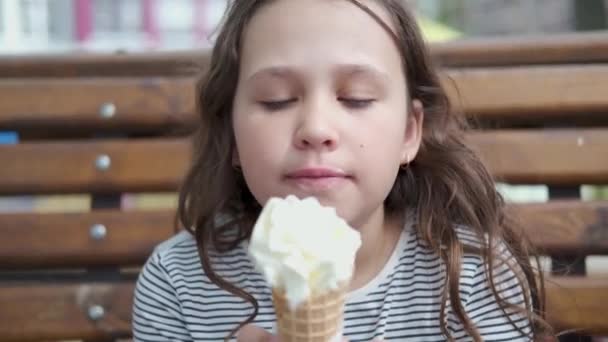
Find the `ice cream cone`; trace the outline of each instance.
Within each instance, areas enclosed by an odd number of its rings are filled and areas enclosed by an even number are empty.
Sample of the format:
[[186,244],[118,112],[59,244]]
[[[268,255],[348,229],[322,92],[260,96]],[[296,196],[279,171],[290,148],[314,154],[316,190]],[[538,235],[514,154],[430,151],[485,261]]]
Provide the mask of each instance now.
[[[249,243],[249,252],[257,267],[262,273],[273,291],[273,299],[277,320],[277,332],[281,342],[341,342],[344,308],[349,281],[352,277],[356,254],[361,244],[360,233],[339,216],[335,208],[323,206],[314,196],[302,200],[290,195],[283,199],[274,197],[268,200],[256,221]],[[317,236],[324,236],[321,240]]]
[[278,289],[273,289],[273,299],[277,320],[277,333],[281,342],[337,342],[341,340],[344,307],[347,290],[345,286],[317,296],[312,296],[307,300],[299,305],[295,310],[291,310],[285,292]]

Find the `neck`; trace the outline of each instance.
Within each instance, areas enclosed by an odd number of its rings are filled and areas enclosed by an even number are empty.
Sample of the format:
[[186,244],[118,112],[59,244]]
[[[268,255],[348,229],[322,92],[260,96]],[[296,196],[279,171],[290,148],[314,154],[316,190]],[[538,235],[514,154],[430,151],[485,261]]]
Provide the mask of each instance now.
[[362,287],[378,275],[388,261],[396,246],[403,228],[403,218],[401,215],[387,216],[382,205],[378,210],[369,217],[367,221],[357,226],[361,235],[362,243],[355,260],[355,268],[351,284],[351,291]]

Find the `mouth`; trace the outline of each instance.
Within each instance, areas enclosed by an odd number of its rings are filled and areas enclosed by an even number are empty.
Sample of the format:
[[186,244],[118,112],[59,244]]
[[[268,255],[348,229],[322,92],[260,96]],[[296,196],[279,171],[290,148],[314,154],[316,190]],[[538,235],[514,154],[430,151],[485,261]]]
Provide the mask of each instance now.
[[306,168],[300,169],[287,173],[284,178],[290,184],[302,190],[309,192],[320,192],[334,189],[344,184],[352,179],[352,176],[342,170],[333,168],[325,168],[322,167],[318,168]]

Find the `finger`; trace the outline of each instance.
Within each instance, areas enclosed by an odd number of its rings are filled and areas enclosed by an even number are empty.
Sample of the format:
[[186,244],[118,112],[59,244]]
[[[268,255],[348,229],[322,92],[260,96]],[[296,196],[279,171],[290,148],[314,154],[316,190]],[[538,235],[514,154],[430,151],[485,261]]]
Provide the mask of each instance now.
[[237,333],[237,342],[277,342],[276,337],[269,333],[265,330],[252,324],[248,324],[241,328]]

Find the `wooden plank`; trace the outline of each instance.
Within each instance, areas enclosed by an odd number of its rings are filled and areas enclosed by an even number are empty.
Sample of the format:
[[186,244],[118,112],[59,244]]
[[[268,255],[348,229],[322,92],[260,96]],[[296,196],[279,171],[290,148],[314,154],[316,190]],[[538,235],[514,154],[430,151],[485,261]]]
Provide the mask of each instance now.
[[[133,299],[133,283],[124,282],[119,284],[85,283],[13,284],[4,284],[0,285],[0,311],[0,334],[5,341],[24,341],[74,339],[95,339],[107,337],[128,337],[130,333],[131,311]],[[547,304],[549,321],[559,329],[582,329],[593,334],[608,334],[608,321],[604,319],[608,314],[608,278],[561,278],[549,278],[547,285]],[[100,321],[91,321],[87,316],[88,308],[93,305],[100,305],[104,307],[105,315]]]
[[[0,145],[0,158],[3,162],[3,166],[0,170],[0,194],[49,193],[67,193],[90,192],[102,194],[109,193],[176,190],[191,158],[190,143],[185,139],[149,139],[135,140],[117,139],[107,140],[72,142],[33,142],[14,145]],[[97,169],[96,162],[104,156],[109,157],[110,164],[107,170]]]
[[[197,122],[194,112],[195,90],[194,77],[106,77],[55,79],[0,79],[0,129],[59,131],[80,135],[84,131],[102,132],[110,130],[122,132],[145,131],[169,131],[173,130],[192,131]],[[597,85],[608,84],[608,65],[574,65],[568,66],[523,67],[515,68],[470,68],[445,70],[443,81],[455,107],[472,117],[481,120],[499,120],[506,125],[519,123],[544,125],[561,122],[590,123],[597,125],[608,122],[608,98],[604,96],[605,88]],[[107,103],[114,104],[117,113],[109,119],[100,115],[101,107]]]
[[[4,162],[0,172],[0,194],[96,192],[103,193],[153,191],[171,191],[176,189],[189,164],[191,152],[189,141],[184,138],[170,139],[113,140],[77,142],[56,142],[52,143],[32,142],[14,145],[0,145],[0,159]],[[533,183],[559,185],[600,184],[608,183],[608,158],[600,158],[608,149],[608,129],[581,129],[579,130],[511,131],[507,130],[475,132],[469,134],[468,139],[497,178],[502,181],[516,183]],[[112,160],[108,170],[98,170],[95,164],[100,155],[106,155]]]
[[443,81],[454,106],[470,116],[483,120],[497,118],[528,123],[550,124],[551,120],[561,119],[568,116],[574,117],[575,121],[608,122],[608,99],[605,95],[608,83],[608,64],[597,65],[548,66],[507,68],[449,69],[444,76]]
[[545,203],[510,204],[507,208],[508,215],[519,223],[520,227],[531,240],[533,244],[538,250],[539,254],[546,255],[575,255],[608,254],[608,202],[586,202],[569,200],[567,201],[552,201]]
[[[78,79],[9,79],[0,81],[0,129],[87,129],[164,129],[176,126],[194,126],[194,79],[190,77],[162,78],[158,77],[128,78],[107,78],[98,77]],[[600,84],[608,84],[608,65],[575,65],[573,66],[512,68],[451,69],[446,72],[444,80],[454,104],[469,115],[482,119],[500,118],[525,122],[542,122],[546,125],[548,119],[558,119],[568,115],[576,114],[576,120],[608,121],[608,101]],[[111,118],[104,118],[99,115],[103,103],[112,103],[116,108],[116,114]]]
[[[543,36],[465,39],[441,43],[430,44],[431,55],[443,66],[497,66],[531,64],[595,63],[608,61],[608,34],[603,32],[593,33],[574,33]],[[203,69],[208,65],[210,54],[208,50],[192,50],[180,52],[129,53],[122,51],[111,53],[87,53],[63,55],[30,55],[0,56],[0,77],[82,77],[103,75],[108,76],[177,75],[188,75]]]
[[547,299],[547,318],[552,325],[558,330],[564,330],[575,329],[595,335],[608,335],[608,299],[608,277],[605,276],[601,277],[597,277],[563,277],[549,278],[546,283]]
[[[24,213],[0,215],[0,269],[9,270],[17,269],[126,266],[143,264],[155,246],[174,234],[173,224],[174,210],[127,211],[109,210],[82,213],[60,213],[40,214]],[[521,223],[521,229],[529,236],[540,255],[571,255],[608,254],[608,202],[554,201],[549,203],[535,204],[510,204],[507,212]],[[97,240],[91,238],[90,229],[95,224],[103,224],[107,231],[105,239]]]
[[91,53],[79,53],[44,55],[16,55],[0,56],[0,77],[4,78],[15,77],[21,78],[34,77],[96,77],[101,75],[109,77],[114,76],[135,76],[188,75],[205,71],[209,63],[210,53],[206,50],[193,50],[180,52],[161,52],[145,53],[141,52]]
[[480,131],[469,134],[468,138],[472,146],[481,156],[497,179],[505,182],[528,184],[572,185],[587,184],[601,184],[608,183],[608,158],[603,158],[608,150],[608,130],[600,129],[586,129],[548,130],[512,130]]
[[[38,214],[25,213],[0,215],[0,270],[12,269],[78,267],[104,267],[142,265],[151,253],[156,245],[172,236],[175,231],[173,223],[174,214],[172,210],[138,211],[100,210],[86,213]],[[105,237],[96,240],[90,233],[94,225],[104,225]]]
[[553,35],[522,36],[494,38],[472,38],[434,44],[430,46],[432,55],[439,64],[445,66],[498,66],[531,64],[595,63],[608,61],[608,35],[604,32],[594,32],[584,33],[578,32]]
[[[194,79],[190,77],[163,78],[159,77],[127,78],[112,78],[97,77],[77,79],[0,79],[0,129],[27,130],[37,129],[46,131],[53,130],[80,132],[87,130],[97,133],[109,130],[117,130],[123,133],[150,130],[168,130],[181,126],[195,126],[194,104],[195,90]],[[113,108],[115,113],[109,117],[101,115],[105,107]]]
[[[4,341],[52,341],[73,339],[94,340],[127,337],[131,335],[131,311],[134,285],[132,281],[120,283],[82,283],[0,284],[0,335]],[[104,316],[100,320],[94,321],[88,318],[88,309],[95,305],[101,305],[104,309]]]

